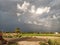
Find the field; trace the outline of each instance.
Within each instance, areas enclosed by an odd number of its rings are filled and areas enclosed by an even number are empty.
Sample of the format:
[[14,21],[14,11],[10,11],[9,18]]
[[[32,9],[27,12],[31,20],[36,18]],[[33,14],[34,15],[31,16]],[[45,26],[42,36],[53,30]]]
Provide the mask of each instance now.
[[60,34],[42,34],[32,33],[34,34],[30,33],[22,33],[24,34],[20,33],[3,33],[3,38],[9,42],[9,44],[7,45],[60,45]]
[[3,37],[6,38],[4,37],[9,38],[14,38],[19,37],[17,38],[24,37],[28,37],[39,36],[49,36],[60,37],[60,34],[42,34],[32,33],[34,34],[30,33],[3,33]]
[[58,34],[22,34],[22,36],[53,36],[60,37],[60,34],[56,35]]

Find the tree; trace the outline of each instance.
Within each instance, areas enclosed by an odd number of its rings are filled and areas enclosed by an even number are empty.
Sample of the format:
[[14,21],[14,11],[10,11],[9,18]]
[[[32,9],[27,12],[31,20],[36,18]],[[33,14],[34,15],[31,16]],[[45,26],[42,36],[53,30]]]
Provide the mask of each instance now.
[[20,28],[16,28],[15,31],[15,33],[17,33],[16,37],[21,37],[21,33],[20,35],[21,31]]
[[21,33],[20,28],[16,28],[15,31],[16,33],[20,33],[20,31]]

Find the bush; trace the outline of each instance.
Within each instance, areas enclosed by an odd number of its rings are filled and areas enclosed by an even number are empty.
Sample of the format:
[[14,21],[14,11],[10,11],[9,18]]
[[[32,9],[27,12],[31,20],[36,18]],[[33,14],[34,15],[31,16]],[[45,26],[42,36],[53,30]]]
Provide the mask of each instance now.
[[48,42],[49,45],[60,45],[60,42],[59,41],[54,39],[54,40],[49,39]]
[[54,42],[50,39],[49,38],[48,43],[50,45],[54,45]]
[[12,36],[8,36],[8,38],[12,38]]
[[47,45],[49,44],[45,42],[41,42],[38,44],[43,45]]

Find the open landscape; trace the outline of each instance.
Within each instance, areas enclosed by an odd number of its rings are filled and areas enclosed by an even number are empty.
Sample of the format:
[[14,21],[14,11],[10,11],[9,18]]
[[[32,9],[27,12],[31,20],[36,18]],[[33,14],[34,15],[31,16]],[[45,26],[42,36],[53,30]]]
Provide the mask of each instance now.
[[47,34],[43,33],[45,34],[39,33],[40,34],[36,33],[3,33],[3,37],[6,41],[7,39],[8,44],[5,45],[60,45],[60,34],[54,34],[56,33],[52,34]]
[[60,0],[0,0],[0,45],[60,45]]

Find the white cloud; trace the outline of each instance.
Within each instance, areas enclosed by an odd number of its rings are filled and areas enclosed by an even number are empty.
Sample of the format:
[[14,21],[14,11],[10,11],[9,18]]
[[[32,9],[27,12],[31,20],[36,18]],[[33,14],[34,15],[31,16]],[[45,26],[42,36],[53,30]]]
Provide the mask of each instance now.
[[43,8],[37,8],[36,13],[37,14],[43,14],[44,12],[48,13],[50,11],[50,7],[45,7]]
[[44,25],[42,23],[38,23],[37,25]]
[[53,14],[53,19],[57,19],[58,18],[54,15]]
[[19,9],[23,11],[26,11],[27,10],[29,5],[31,4],[25,1],[24,2],[21,7],[20,4],[17,3],[17,9]]
[[28,24],[32,24],[32,21],[28,21]]
[[31,5],[31,10],[29,10],[30,13],[37,14],[42,14],[46,12],[47,14],[50,10],[50,7],[45,7],[34,9],[37,8],[33,5],[32,7]]
[[18,18],[21,14],[20,13],[16,13],[17,15]]
[[20,9],[21,9],[20,3],[19,5],[17,2],[17,8]]
[[32,24],[39,25],[44,25],[41,23],[36,22],[38,21],[27,21],[28,24]]
[[33,4],[31,7],[31,10],[28,11],[34,14],[35,12],[35,6]]
[[[31,13],[31,16],[29,17],[29,19],[32,19],[33,21],[27,21],[26,20],[24,22],[29,24],[35,24],[35,25],[43,25],[43,26],[50,27],[51,25],[46,20],[47,20],[45,17],[44,19],[37,19],[38,18],[38,15],[40,16],[40,15],[42,15],[43,13],[48,13],[50,11],[50,7],[38,7],[37,9],[35,5],[32,5],[30,10],[28,10]],[[20,4],[17,4],[17,8],[23,11],[26,11],[28,8],[30,4],[30,3],[27,2],[25,0],[24,3],[22,4],[22,6],[20,6]],[[20,16],[20,13],[17,13],[17,16]],[[20,19],[17,20],[20,22]],[[55,16],[53,16],[55,18]],[[38,20],[36,21],[36,20]],[[37,21],[39,21],[37,22]],[[46,22],[45,22],[46,21]],[[39,23],[38,22],[39,22]]]
[[37,25],[37,21],[32,21],[34,22],[32,23]]
[[38,19],[39,22],[44,22],[45,20],[45,18],[41,19]]

